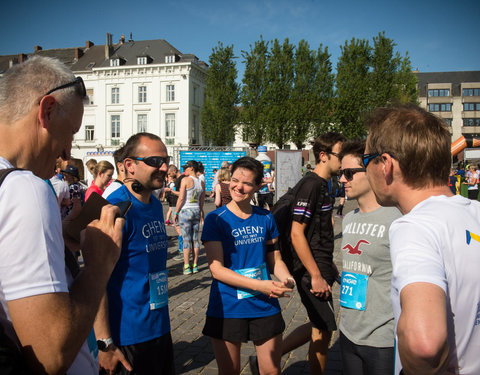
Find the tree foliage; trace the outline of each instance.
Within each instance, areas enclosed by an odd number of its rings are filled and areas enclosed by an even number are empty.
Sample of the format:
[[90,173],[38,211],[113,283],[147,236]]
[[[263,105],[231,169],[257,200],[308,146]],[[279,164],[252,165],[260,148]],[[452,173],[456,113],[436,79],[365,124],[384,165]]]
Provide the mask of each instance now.
[[265,90],[266,104],[265,114],[266,114],[265,122],[267,135],[267,139],[281,149],[290,139],[291,110],[290,101],[294,76],[293,59],[294,51],[294,47],[286,38],[282,44],[276,39],[273,41],[267,66],[266,76],[268,81],[268,85]]
[[363,122],[362,114],[369,108],[369,96],[370,92],[369,75],[370,54],[371,48],[367,40],[352,38],[351,42],[346,42],[341,48],[342,53],[338,61],[337,68],[337,77],[336,81],[337,93],[335,112],[336,119],[339,124],[344,135],[348,138],[361,137],[365,135],[366,131]]
[[233,61],[233,46],[225,47],[220,43],[212,52],[207,81],[207,95],[202,115],[202,124],[205,138],[218,145],[231,142],[234,138],[234,121],[238,122],[241,127],[244,141],[258,145],[268,141],[282,148],[291,141],[300,150],[311,139],[322,133],[333,130],[342,132],[347,138],[365,137],[364,115],[374,108],[394,103],[417,102],[418,98],[416,76],[412,73],[409,54],[402,56],[395,50],[396,44],[382,32],[371,40],[353,38],[342,45],[335,75],[332,69],[328,48],[321,45],[315,50],[310,48],[308,42],[302,40],[295,46],[286,39],[282,42],[276,39],[269,42],[260,37],[248,51],[242,51],[245,68],[240,95],[241,106],[239,119],[233,107],[238,100],[238,87],[235,83],[236,71]]
[[241,116],[243,139],[251,143],[262,144],[266,140],[265,119],[266,98],[264,94],[268,83],[266,77],[266,73],[268,58],[268,43],[261,38],[260,40],[255,42],[254,46],[250,45],[250,51],[242,51],[242,57],[244,58],[245,68],[244,76],[242,80],[243,84],[240,96],[242,105]]
[[233,45],[224,47],[220,41],[217,46],[212,49],[212,53],[209,58],[209,67],[207,71],[207,76],[205,94],[205,100],[201,115],[203,137],[212,144],[216,146],[224,146],[233,142],[235,138],[235,128],[238,118],[238,111],[236,107],[239,97],[239,86],[236,82],[237,75],[237,71],[234,59]]

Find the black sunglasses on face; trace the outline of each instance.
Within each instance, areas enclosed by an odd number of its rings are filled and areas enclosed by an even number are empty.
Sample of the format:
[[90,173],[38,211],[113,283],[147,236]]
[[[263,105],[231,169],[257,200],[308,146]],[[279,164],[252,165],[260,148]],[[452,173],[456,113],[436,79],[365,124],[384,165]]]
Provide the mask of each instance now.
[[340,159],[340,154],[335,152],[328,152],[326,153],[331,154],[335,156]]
[[62,85],[50,90],[45,94],[42,96],[45,96],[50,94],[58,90],[64,89],[72,86],[79,85],[81,91],[80,92],[82,98],[83,98],[87,97],[86,90],[83,79],[80,77],[76,77],[75,80],[69,83]]
[[160,168],[163,164],[169,165],[170,161],[170,156],[163,157],[159,156],[153,156],[144,158],[138,157],[127,157],[133,160],[137,160],[143,162],[149,166],[156,168]]
[[340,179],[342,175],[344,175],[346,180],[350,182],[353,178],[354,174],[355,174],[358,172],[365,172],[366,170],[366,168],[347,168],[339,170],[338,175]]

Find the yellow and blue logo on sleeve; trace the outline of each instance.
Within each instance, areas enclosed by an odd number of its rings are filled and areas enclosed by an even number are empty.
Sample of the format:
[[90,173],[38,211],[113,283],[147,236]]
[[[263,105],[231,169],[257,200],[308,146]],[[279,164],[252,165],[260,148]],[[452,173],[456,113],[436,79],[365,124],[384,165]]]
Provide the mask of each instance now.
[[480,242],[480,236],[476,234],[471,232],[468,230],[466,230],[466,240],[467,244],[471,244],[470,243],[473,238],[474,240]]

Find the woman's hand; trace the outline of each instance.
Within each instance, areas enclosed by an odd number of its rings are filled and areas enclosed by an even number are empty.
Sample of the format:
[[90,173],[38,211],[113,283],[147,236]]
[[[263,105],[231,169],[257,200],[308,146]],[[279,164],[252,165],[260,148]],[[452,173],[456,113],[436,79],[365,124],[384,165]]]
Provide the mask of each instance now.
[[283,282],[278,282],[271,280],[263,280],[265,281],[261,281],[262,285],[261,289],[259,291],[266,295],[267,295],[271,298],[291,297],[288,293],[292,292],[291,288],[285,286]]

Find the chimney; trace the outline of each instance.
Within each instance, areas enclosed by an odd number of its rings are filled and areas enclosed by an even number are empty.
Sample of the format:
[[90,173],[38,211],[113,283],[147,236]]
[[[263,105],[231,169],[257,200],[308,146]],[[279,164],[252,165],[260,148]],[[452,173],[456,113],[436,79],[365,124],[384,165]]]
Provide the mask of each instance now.
[[106,33],[106,37],[105,52],[105,59],[110,59],[110,58],[113,53],[113,47],[112,38],[112,34],[108,33]]
[[27,55],[26,55],[22,53],[18,55],[18,62],[21,63],[22,63],[27,60]]
[[81,57],[83,56],[83,50],[80,48],[75,48],[75,60],[77,60]]
[[89,48],[93,46],[94,44],[94,43],[88,40],[86,42],[86,48]]
[[42,50],[42,47],[38,45],[35,45],[34,47],[34,51],[35,53]]

